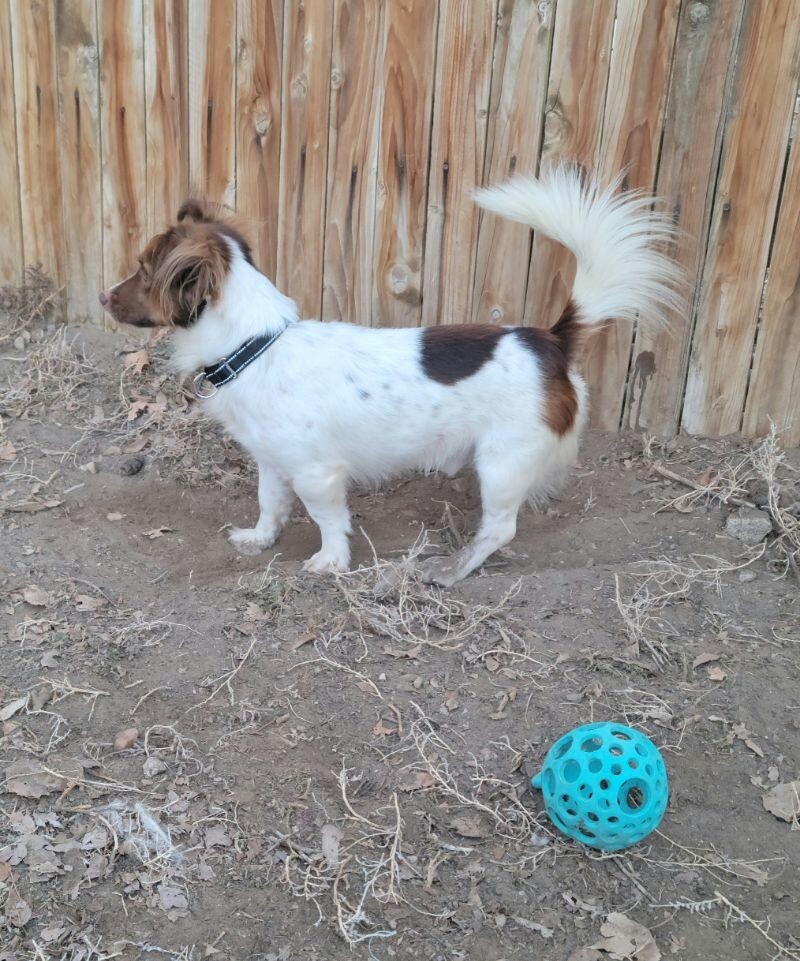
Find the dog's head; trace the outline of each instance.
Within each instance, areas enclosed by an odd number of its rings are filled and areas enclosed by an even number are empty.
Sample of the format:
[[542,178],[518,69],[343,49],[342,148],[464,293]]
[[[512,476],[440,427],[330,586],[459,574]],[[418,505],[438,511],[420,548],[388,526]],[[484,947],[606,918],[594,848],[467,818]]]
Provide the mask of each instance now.
[[140,255],[136,272],[101,294],[99,298],[102,305],[113,318],[120,323],[140,327],[188,327],[198,318],[204,307],[218,299],[230,268],[233,255],[231,243],[237,246],[248,263],[252,263],[249,246],[220,208],[203,200],[192,199],[183,203],[178,212],[176,224],[152,238]]

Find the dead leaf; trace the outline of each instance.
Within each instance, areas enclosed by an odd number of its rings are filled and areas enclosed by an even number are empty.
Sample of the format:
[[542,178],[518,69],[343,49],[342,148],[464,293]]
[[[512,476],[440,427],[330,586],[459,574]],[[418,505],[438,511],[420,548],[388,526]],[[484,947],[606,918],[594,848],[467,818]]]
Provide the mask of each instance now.
[[15,927],[22,928],[30,921],[33,915],[31,908],[25,900],[18,896],[11,895],[6,906],[6,918],[9,924]]
[[696,668],[705,664],[720,660],[721,655],[709,653],[702,653],[697,655],[693,661],[693,668]]
[[123,751],[131,748],[135,743],[139,736],[139,732],[137,728],[132,727],[119,731],[114,738],[113,745],[115,751]]
[[11,441],[6,441],[2,444],[0,444],[0,461],[11,463],[17,458],[17,451]]
[[24,758],[10,764],[4,771],[2,788],[6,791],[22,797],[37,798],[60,791],[65,787],[65,779],[57,775],[44,770],[41,763]]
[[331,823],[325,823],[321,829],[321,847],[323,855],[330,866],[336,868],[339,864],[339,853],[340,843],[343,837],[342,831],[335,825]]
[[233,843],[225,828],[221,826],[213,826],[206,831],[205,838],[205,847],[210,850],[215,847],[230,847]]
[[288,643],[285,649],[289,651],[293,651],[297,650],[306,644],[313,641],[316,637],[316,633],[306,633]]
[[500,662],[495,658],[490,655],[488,655],[484,658],[483,663],[487,670],[493,673],[497,671],[500,666]]
[[524,928],[524,929],[533,931],[541,935],[544,939],[548,939],[552,937],[555,931],[536,922],[530,921],[524,918],[517,916],[513,916],[512,919],[516,924]]
[[123,447],[122,452],[128,454],[139,453],[149,444],[149,437],[142,435]]
[[26,695],[10,702],[0,709],[0,721],[6,721],[20,711],[25,708],[28,702],[28,696]]
[[112,521],[118,521],[124,518],[127,515],[117,512],[111,512],[106,515],[107,520]]
[[478,816],[465,816],[456,818],[450,820],[450,827],[463,837],[472,838],[483,838],[487,837],[489,833],[483,826]]
[[765,758],[765,754],[762,748],[755,742],[750,738],[745,738],[744,741],[745,745],[754,753],[761,758]]
[[10,512],[29,513],[36,513],[41,511],[59,506],[63,503],[61,500],[53,499],[44,500],[44,499],[33,497],[27,501],[16,504],[6,506],[5,510]]
[[602,939],[590,947],[606,953],[615,961],[624,961],[628,959],[639,961],[660,961],[661,954],[649,929],[618,912],[611,912],[601,926]]
[[50,603],[50,594],[38,585],[31,585],[24,588],[22,592],[23,600],[32,606],[41,607],[47,607]]
[[126,370],[134,370],[138,373],[142,373],[144,369],[150,366],[151,362],[149,352],[145,349],[141,349],[136,351],[128,353],[123,356],[123,368]]
[[719,667],[716,666],[709,669],[708,676],[710,680],[716,682],[720,682],[724,681],[727,676],[727,673]]
[[174,532],[171,528],[164,526],[147,531],[143,531],[142,535],[152,540],[164,536],[164,534]]
[[167,911],[172,910],[185,911],[188,907],[188,901],[185,895],[181,889],[167,885],[161,884],[158,890],[159,903],[163,910]]
[[0,882],[3,882],[7,880],[11,877],[12,873],[11,865],[5,861],[0,861]]
[[800,779],[790,782],[779,783],[762,797],[762,802],[765,809],[776,817],[785,821],[797,823],[800,812]]
[[383,719],[380,719],[375,725],[372,732],[377,737],[385,737],[397,733],[397,729],[388,727],[384,723]]
[[419,790],[424,790],[435,786],[438,782],[431,774],[426,771],[421,771],[416,773],[413,781],[399,785],[399,789],[404,792],[411,792]]
[[74,597],[76,610],[87,612],[95,612],[107,604],[106,600],[102,598],[98,598],[83,594],[79,594]]

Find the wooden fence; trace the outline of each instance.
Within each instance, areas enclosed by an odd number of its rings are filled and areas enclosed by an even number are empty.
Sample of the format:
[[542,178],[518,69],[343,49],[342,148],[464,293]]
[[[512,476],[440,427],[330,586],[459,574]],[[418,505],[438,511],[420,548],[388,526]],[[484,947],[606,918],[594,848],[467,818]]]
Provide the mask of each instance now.
[[482,215],[469,199],[469,188],[566,157],[610,175],[627,165],[626,185],[657,191],[687,236],[677,251],[693,285],[690,308],[667,335],[619,322],[594,340],[588,362],[595,424],[614,429],[628,425],[660,433],[764,433],[772,416],[794,444],[800,439],[800,138],[792,138],[800,65],[800,0],[0,0],[0,282],[19,282],[27,265],[39,263],[66,288],[69,318],[100,320],[96,291],[128,272],[146,238],[166,223],[185,194],[198,191],[234,206],[250,225],[259,266],[300,303],[303,315],[381,325],[481,322],[547,325],[556,318],[570,288],[572,266],[566,253],[522,227]]

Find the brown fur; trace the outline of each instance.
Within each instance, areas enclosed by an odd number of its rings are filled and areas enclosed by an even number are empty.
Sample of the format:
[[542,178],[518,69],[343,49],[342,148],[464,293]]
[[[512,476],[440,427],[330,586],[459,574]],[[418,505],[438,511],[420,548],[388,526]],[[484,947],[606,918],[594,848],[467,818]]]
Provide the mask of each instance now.
[[152,238],[139,258],[139,270],[108,293],[107,309],[118,322],[143,327],[166,326],[187,326],[197,319],[205,305],[217,298],[230,266],[231,254],[226,238],[234,241],[240,248],[245,259],[252,264],[250,246],[220,206],[194,198],[183,203],[177,214],[178,223]]
[[422,335],[422,366],[426,375],[437,382],[447,385],[452,385],[478,372],[492,357],[499,339],[507,333],[506,329],[483,325],[430,326],[424,329]]
[[548,330],[533,328],[516,328],[514,334],[535,354],[541,365],[544,377],[545,396],[544,421],[556,434],[562,436],[573,428],[578,410],[578,398],[568,374],[582,340],[582,331],[578,323],[576,307],[570,299],[556,325]]

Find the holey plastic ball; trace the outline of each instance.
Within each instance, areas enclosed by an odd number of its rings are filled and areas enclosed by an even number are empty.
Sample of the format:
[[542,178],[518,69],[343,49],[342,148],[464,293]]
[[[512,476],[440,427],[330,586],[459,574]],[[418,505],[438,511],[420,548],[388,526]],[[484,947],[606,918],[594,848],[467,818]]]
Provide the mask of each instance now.
[[577,727],[560,738],[547,753],[541,771],[532,780],[533,787],[541,789],[546,810],[551,820],[562,833],[589,846],[606,851],[616,851],[633,845],[648,835],[661,821],[668,802],[668,785],[665,765],[659,750],[645,735],[624,725],[608,722],[598,722]]

